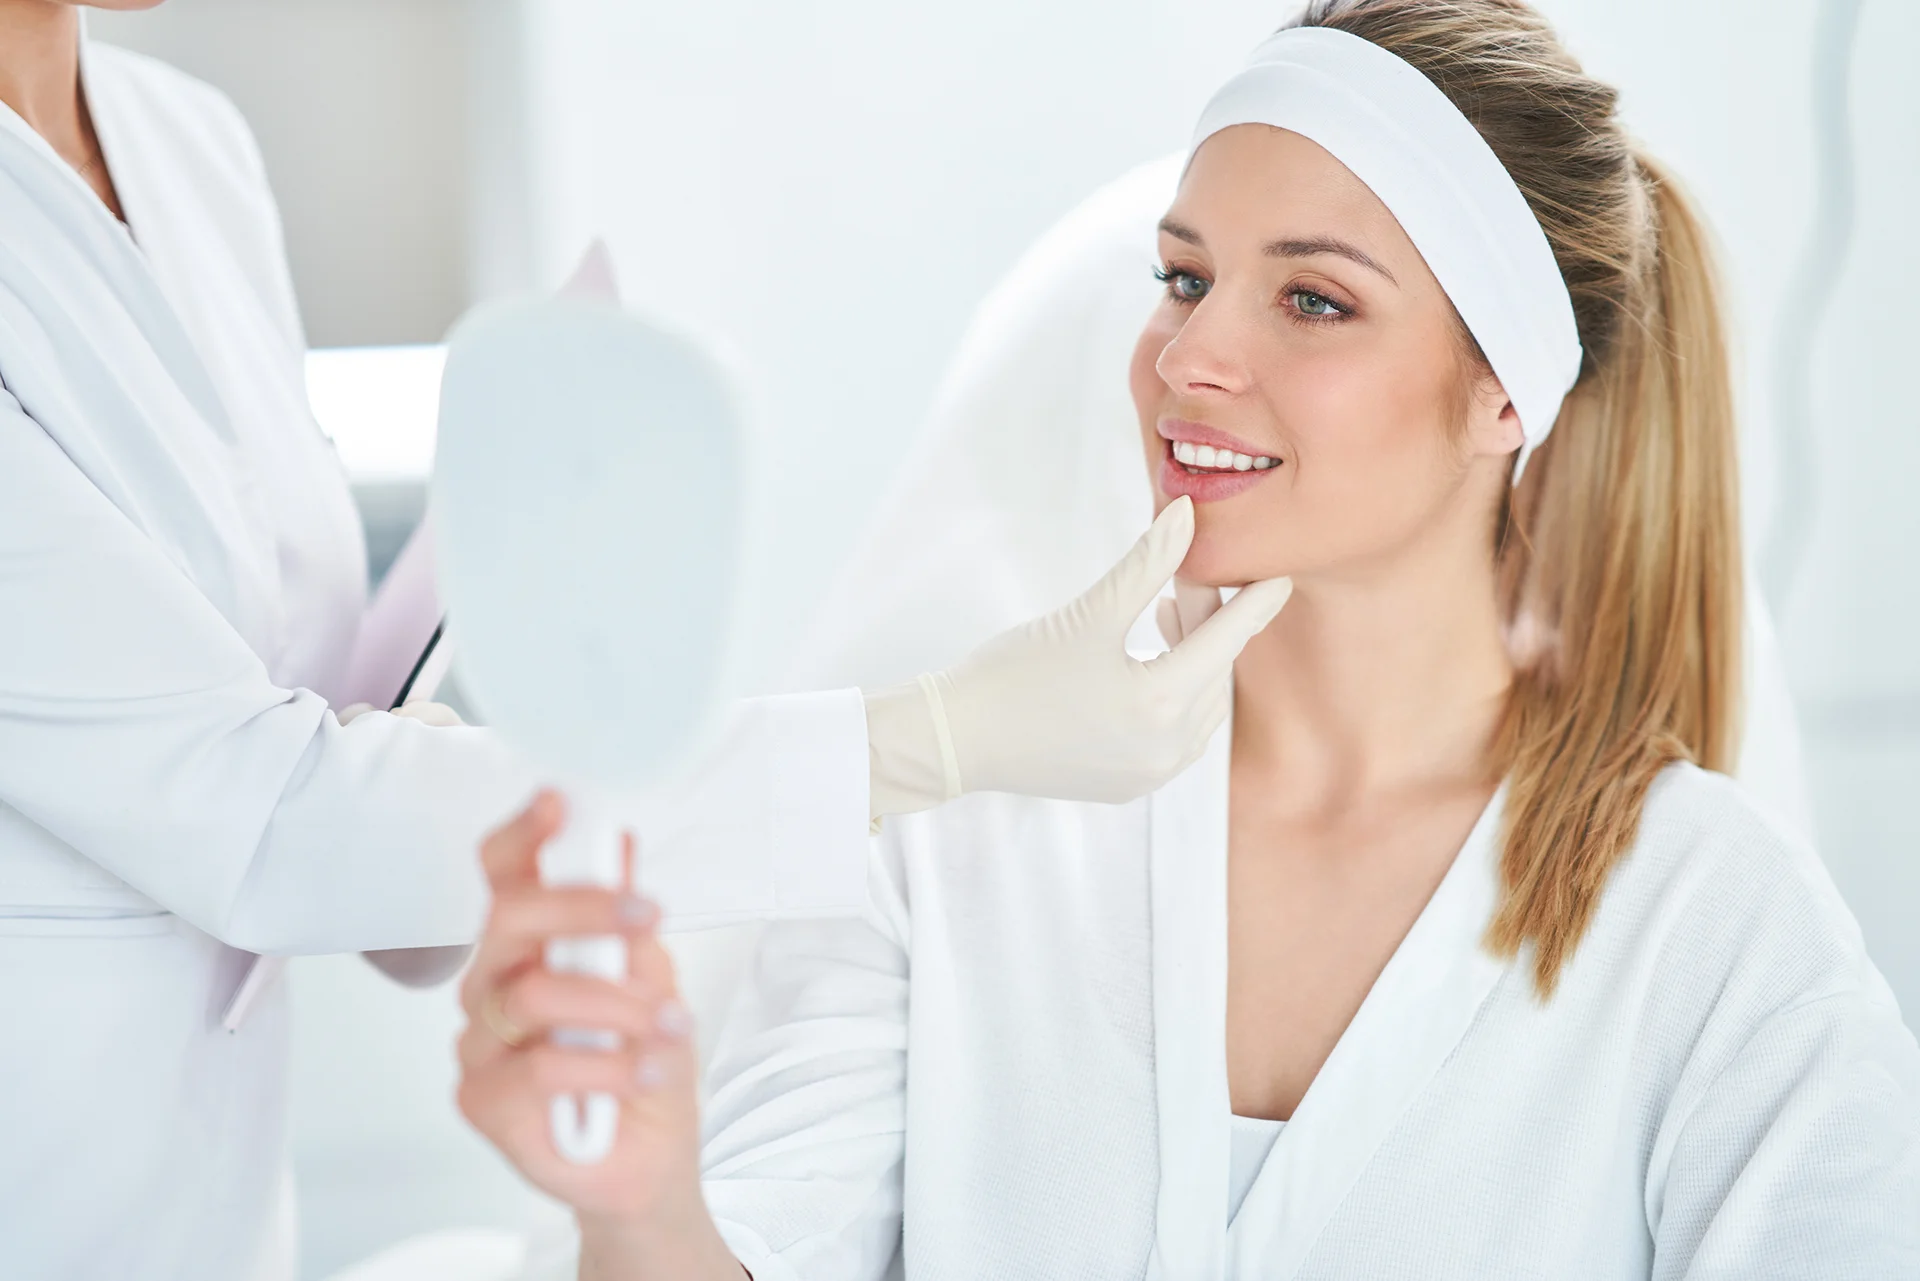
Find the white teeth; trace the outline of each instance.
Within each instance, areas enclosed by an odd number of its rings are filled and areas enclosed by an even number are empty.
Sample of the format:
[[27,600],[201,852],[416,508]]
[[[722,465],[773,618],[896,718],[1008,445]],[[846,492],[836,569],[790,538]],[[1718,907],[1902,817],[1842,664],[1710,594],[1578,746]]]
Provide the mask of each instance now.
[[1173,441],[1171,447],[1172,456],[1178,462],[1191,468],[1211,470],[1265,470],[1278,465],[1279,459],[1263,456],[1252,456],[1226,449],[1184,441]]

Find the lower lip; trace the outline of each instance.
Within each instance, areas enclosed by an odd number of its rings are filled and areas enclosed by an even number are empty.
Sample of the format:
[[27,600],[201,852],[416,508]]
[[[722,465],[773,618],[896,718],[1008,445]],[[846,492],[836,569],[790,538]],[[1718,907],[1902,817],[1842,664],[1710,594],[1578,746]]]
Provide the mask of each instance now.
[[1285,464],[1278,464],[1263,470],[1212,472],[1192,472],[1173,459],[1169,443],[1159,473],[1159,487],[1170,500],[1185,495],[1197,503],[1220,501],[1237,495],[1269,478]]

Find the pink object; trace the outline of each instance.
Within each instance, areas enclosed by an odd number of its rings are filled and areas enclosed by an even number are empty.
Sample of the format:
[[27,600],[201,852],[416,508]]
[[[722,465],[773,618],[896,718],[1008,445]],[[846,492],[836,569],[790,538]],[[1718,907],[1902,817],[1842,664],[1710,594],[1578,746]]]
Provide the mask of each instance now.
[[390,708],[443,618],[437,585],[431,514],[426,513],[376,591],[362,622],[340,691],[339,706],[365,702],[378,709]]
[[558,296],[583,298],[619,304],[620,296],[609,248],[603,239],[595,239],[590,244],[574,272],[557,291]]

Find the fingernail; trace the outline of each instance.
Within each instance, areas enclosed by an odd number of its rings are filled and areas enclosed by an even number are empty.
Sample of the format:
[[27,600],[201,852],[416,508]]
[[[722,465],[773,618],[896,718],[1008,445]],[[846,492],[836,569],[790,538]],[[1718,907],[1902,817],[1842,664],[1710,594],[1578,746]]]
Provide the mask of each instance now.
[[657,1029],[665,1035],[677,1038],[684,1037],[692,1031],[693,1023],[690,1011],[678,1000],[668,1000],[660,1005],[656,1011],[655,1020]]
[[635,894],[627,893],[621,895],[618,902],[617,912],[622,922],[635,927],[649,927],[658,922],[660,910],[657,904],[650,900]]
[[641,1087],[649,1089],[660,1087],[666,1083],[668,1075],[666,1064],[657,1058],[649,1056],[641,1059],[636,1069],[636,1080]]

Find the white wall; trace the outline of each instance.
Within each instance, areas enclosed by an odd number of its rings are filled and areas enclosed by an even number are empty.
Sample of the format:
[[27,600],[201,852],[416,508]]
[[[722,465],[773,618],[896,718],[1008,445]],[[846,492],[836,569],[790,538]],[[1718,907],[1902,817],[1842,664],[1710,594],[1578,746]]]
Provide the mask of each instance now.
[[764,651],[776,650],[862,524],[880,487],[904,453],[975,301],[1036,235],[1101,182],[1180,145],[1207,90],[1274,21],[1272,3],[1079,0],[986,0],[957,9],[865,0],[803,5],[753,0],[670,6],[602,0],[537,3],[531,99],[539,104],[541,273],[557,280],[592,234],[609,235],[625,291],[728,340],[757,376],[780,549],[766,576]]
[[309,339],[316,346],[438,341],[469,300],[467,226],[472,157],[467,96],[470,10],[486,8],[484,0],[172,0],[157,11],[121,13],[96,10],[87,15],[92,36],[151,54],[214,84],[237,102],[260,141],[269,175],[280,201],[293,273]]

